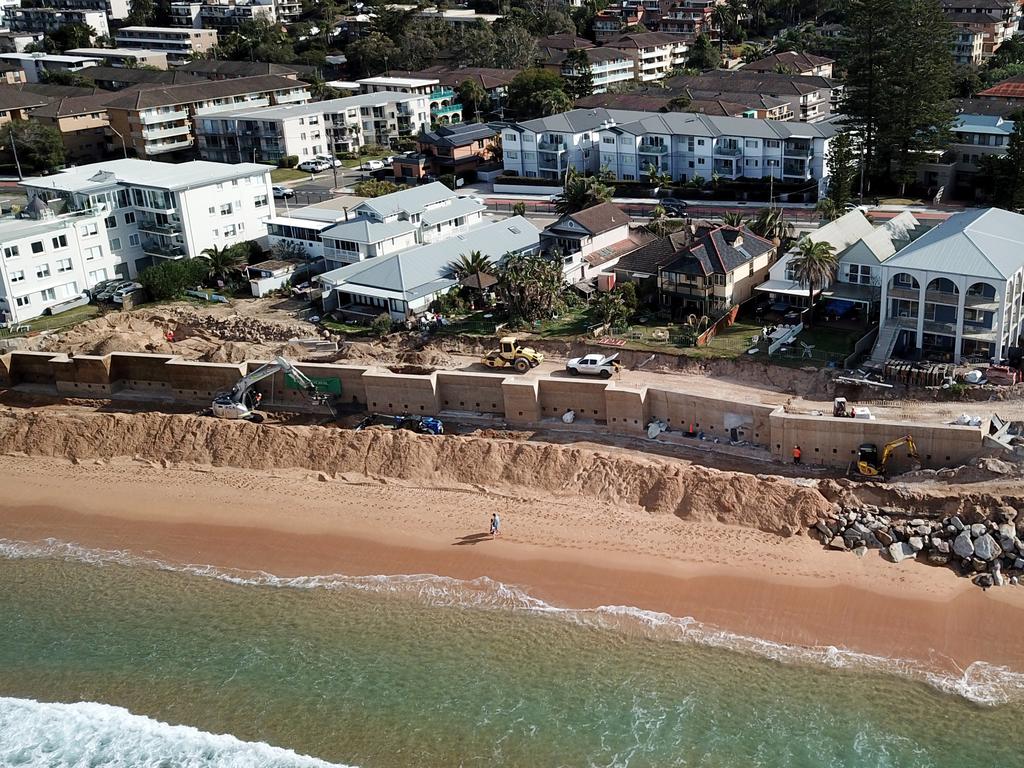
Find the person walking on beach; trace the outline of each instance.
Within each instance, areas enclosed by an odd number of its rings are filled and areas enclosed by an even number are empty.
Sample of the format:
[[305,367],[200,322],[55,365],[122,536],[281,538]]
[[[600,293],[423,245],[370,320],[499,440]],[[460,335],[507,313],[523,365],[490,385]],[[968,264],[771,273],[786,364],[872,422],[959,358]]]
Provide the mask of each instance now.
[[492,537],[500,535],[500,519],[497,513],[492,513],[490,524],[490,534]]
[[800,465],[802,453],[801,449],[799,445],[795,445],[792,452],[793,462],[796,465]]

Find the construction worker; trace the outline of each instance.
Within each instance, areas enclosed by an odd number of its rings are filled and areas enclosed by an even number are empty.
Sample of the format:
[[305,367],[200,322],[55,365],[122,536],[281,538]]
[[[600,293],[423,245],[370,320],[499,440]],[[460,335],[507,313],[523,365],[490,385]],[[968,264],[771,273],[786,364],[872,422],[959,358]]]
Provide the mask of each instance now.
[[792,451],[793,463],[800,466],[802,453],[801,449],[799,445],[795,445]]

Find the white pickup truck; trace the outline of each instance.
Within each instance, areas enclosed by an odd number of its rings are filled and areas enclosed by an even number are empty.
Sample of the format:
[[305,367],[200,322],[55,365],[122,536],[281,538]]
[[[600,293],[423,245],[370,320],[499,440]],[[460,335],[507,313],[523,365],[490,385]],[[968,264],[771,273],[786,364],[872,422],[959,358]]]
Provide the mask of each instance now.
[[620,369],[621,365],[616,360],[618,353],[609,356],[598,354],[591,354],[581,357],[570,359],[566,364],[566,370],[573,375],[578,375],[582,374],[609,378]]

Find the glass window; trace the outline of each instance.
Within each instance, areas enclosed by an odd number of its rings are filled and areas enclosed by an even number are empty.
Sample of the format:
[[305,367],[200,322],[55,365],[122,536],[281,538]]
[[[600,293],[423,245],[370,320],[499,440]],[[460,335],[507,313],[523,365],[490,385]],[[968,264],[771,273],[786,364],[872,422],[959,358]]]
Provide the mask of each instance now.
[[57,261],[57,272],[68,272],[73,270],[73,264],[71,258],[61,259]]
[[4,248],[3,251],[5,258],[11,258],[19,256],[19,249],[16,245],[14,246],[9,246]]
[[136,222],[136,214],[133,212],[126,212],[124,215],[124,221],[126,225],[132,224]]
[[110,242],[111,250],[116,251],[121,250],[122,246],[121,238],[111,238]]
[[15,303],[17,307],[22,307],[27,306],[31,304],[31,300],[30,296],[15,297]]
[[84,253],[86,260],[93,260],[102,257],[103,254],[101,246],[92,246],[84,250]]
[[129,237],[129,246],[138,246],[140,243],[140,238],[138,234],[131,234]]
[[54,249],[63,248],[67,247],[67,240],[66,235],[61,234],[61,235],[52,238],[52,246]]
[[42,241],[36,241],[31,244],[31,250],[33,254],[38,254],[43,252],[44,248]]
[[108,228],[115,228],[117,225],[117,220],[115,215],[112,215],[104,219],[105,227]]
[[98,234],[98,226],[94,221],[89,223],[81,226],[80,228],[80,232],[83,237],[92,236]]
[[52,301],[56,299],[56,293],[54,288],[47,288],[40,292],[41,297],[43,301]]
[[10,282],[14,283],[22,281],[26,278],[23,270],[18,271],[14,271],[10,273]]
[[45,278],[51,275],[49,264],[43,263],[36,266],[36,272],[37,278]]

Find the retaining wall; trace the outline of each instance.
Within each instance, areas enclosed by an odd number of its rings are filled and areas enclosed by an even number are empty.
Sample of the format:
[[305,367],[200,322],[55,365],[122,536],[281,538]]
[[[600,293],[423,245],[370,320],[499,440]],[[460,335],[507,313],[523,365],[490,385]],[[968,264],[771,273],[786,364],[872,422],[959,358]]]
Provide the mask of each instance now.
[[[734,438],[767,447],[779,459],[788,460],[794,445],[800,445],[805,463],[844,467],[854,458],[861,443],[873,443],[879,447],[909,432],[914,436],[925,467],[959,466],[982,452],[988,421],[977,427],[947,425],[927,426],[888,421],[870,421],[786,413],[782,407],[736,402],[679,391],[646,387],[632,388],[613,381],[568,378],[523,378],[513,375],[439,370],[428,375],[398,374],[381,369],[347,365],[300,363],[298,368],[311,378],[332,382],[341,402],[361,404],[372,412],[433,415],[454,411],[494,415],[515,426],[528,427],[558,417],[572,408],[581,421],[598,424],[617,434],[643,435],[652,419],[661,419],[674,430],[703,432],[706,437],[724,441]],[[0,387],[27,385],[59,395],[105,395],[115,397],[126,390],[147,390],[173,400],[193,404],[208,404],[216,393],[228,390],[243,376],[264,363],[253,361],[239,364],[191,362],[173,356],[132,353],[71,357],[61,354],[15,351],[0,356]],[[286,385],[284,374],[279,372],[258,385],[265,406],[303,410],[313,407],[299,390]],[[896,469],[906,469],[905,450],[892,457]]]

